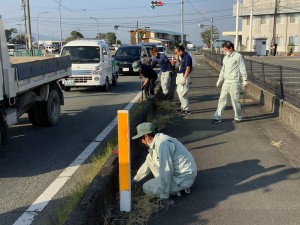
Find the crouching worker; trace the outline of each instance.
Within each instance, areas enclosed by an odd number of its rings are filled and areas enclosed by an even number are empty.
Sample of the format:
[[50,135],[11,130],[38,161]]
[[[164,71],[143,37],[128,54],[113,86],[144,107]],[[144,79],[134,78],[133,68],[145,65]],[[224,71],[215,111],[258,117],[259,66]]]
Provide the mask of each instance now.
[[180,196],[181,190],[187,194],[190,194],[190,188],[193,184],[197,175],[197,169],[193,157],[183,144],[176,139],[162,133],[156,133],[156,127],[151,123],[145,122],[137,125],[137,135],[133,136],[132,139],[141,139],[142,143],[149,147],[149,152],[143,165],[140,167],[132,181],[137,183],[151,173],[154,175],[154,178],[144,183],[143,188],[144,193],[149,194],[153,194],[161,199],[163,204],[170,205],[174,203],[174,201],[168,197],[174,195]]
[[145,79],[144,83],[142,84],[141,89],[143,91],[145,91],[147,98],[151,99],[152,98],[154,97],[155,81],[156,81],[158,77],[156,72],[149,66],[140,62],[141,61],[134,61],[132,65],[134,73],[135,72],[139,72],[140,76],[144,77]]

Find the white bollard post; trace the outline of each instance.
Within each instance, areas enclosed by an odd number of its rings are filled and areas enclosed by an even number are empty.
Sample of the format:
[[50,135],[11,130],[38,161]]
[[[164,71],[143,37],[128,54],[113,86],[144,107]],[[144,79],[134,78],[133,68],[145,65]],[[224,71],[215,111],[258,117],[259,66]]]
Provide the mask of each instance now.
[[128,110],[118,110],[118,139],[119,161],[119,181],[120,203],[120,211],[131,212],[131,175],[130,164],[131,166],[130,159],[130,119]]

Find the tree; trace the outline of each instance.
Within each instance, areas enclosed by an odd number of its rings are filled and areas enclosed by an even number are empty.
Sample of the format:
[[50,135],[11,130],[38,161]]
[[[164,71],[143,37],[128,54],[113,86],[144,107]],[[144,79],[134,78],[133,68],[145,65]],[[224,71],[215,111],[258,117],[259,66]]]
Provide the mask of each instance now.
[[26,43],[26,39],[24,34],[20,34],[22,35],[17,35],[16,37],[11,39],[11,43],[25,45]]
[[96,38],[106,40],[107,36],[107,33],[98,33],[96,37]]
[[[211,28],[207,28],[202,32],[200,34],[201,38],[204,44],[206,44],[210,49],[211,45]],[[219,33],[218,29],[215,27],[213,27],[213,40],[215,40],[219,39],[220,36]]]
[[116,43],[116,36],[114,32],[108,32],[107,35],[107,39],[108,43],[112,43],[112,44]]
[[7,42],[9,42],[10,41],[12,37],[10,36],[14,33],[17,33],[18,32],[16,28],[13,28],[9,29],[5,29],[5,33]]
[[70,34],[72,35],[65,40],[70,41],[78,39],[83,38],[85,37],[80,33],[81,32],[76,31],[72,31]]

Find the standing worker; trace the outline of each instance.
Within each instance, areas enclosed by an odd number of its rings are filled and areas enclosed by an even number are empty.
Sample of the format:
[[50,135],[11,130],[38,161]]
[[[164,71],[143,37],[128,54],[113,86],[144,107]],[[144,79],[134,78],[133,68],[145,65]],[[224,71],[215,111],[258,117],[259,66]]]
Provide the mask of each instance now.
[[163,204],[170,205],[174,203],[173,199],[169,199],[169,195],[176,194],[179,196],[181,191],[186,194],[190,194],[190,188],[193,184],[197,175],[197,168],[193,157],[183,144],[176,139],[162,133],[156,133],[156,127],[151,123],[145,122],[137,125],[137,134],[131,138],[134,139],[140,139],[143,144],[149,147],[149,152],[144,163],[139,169],[132,181],[137,183],[147,176],[152,172],[154,178],[144,183],[143,188],[144,193],[149,194],[153,194],[161,199]]
[[147,98],[152,99],[154,96],[155,81],[156,81],[158,77],[156,72],[149,66],[145,64],[143,64],[139,61],[135,61],[132,65],[134,73],[135,72],[139,72],[140,76],[142,76],[145,78],[146,78],[144,82],[141,86],[141,90],[144,91],[144,89],[147,97]]
[[242,84],[245,88],[248,85],[247,80],[247,76],[246,69],[242,55],[234,50],[234,44],[229,41],[225,41],[222,45],[224,51],[226,55],[223,60],[223,64],[216,86],[219,87],[223,83],[217,109],[214,115],[213,123],[218,123],[222,122],[221,117],[226,105],[228,95],[230,95],[233,108],[235,113],[233,123],[238,123],[242,122],[241,107],[239,100],[240,96],[240,77],[243,81]]
[[152,63],[151,67],[153,68],[158,64],[160,65],[161,73],[161,78],[160,76],[162,90],[164,95],[164,100],[170,99],[169,98],[169,92],[170,88],[172,71],[172,67],[171,63],[168,58],[165,54],[161,54],[158,52],[158,48],[155,46],[154,48],[153,46],[151,53],[153,54]]
[[177,111],[179,111],[181,115],[183,115],[192,114],[189,110],[189,101],[187,95],[188,89],[189,91],[190,76],[189,76],[192,71],[192,59],[189,53],[184,50],[186,49],[182,46],[176,46],[175,53],[177,54],[178,58],[181,58],[179,70],[179,73],[177,73],[176,82],[177,88],[176,88],[181,105],[180,109]]

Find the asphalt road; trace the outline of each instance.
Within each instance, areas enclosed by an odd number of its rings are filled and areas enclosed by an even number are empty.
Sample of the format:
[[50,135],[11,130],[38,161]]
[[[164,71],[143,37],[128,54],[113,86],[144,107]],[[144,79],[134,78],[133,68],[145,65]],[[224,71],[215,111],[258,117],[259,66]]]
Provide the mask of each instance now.
[[[62,115],[59,122],[55,127],[43,128],[33,127],[29,122],[27,115],[22,117],[20,124],[9,128],[10,136],[9,144],[0,148],[0,225],[9,225],[14,223],[21,215],[43,192],[58,176],[65,168],[69,166],[86,147],[116,116],[117,110],[122,109],[139,93],[140,81],[137,76],[120,76],[118,85],[111,88],[109,92],[102,92],[94,88],[87,89],[83,88],[65,93],[65,104],[62,108]],[[68,194],[70,190],[76,186],[76,182],[68,184],[73,187],[63,187],[64,193],[59,193],[51,203],[51,207],[46,207],[42,218],[32,224],[50,224],[45,222],[50,217],[54,210],[56,204]]]
[[300,57],[298,56],[255,56],[253,57],[246,57],[247,60],[247,58],[252,59],[258,61],[274,64],[279,65],[295,68],[296,68],[300,69],[300,65],[299,63]]

